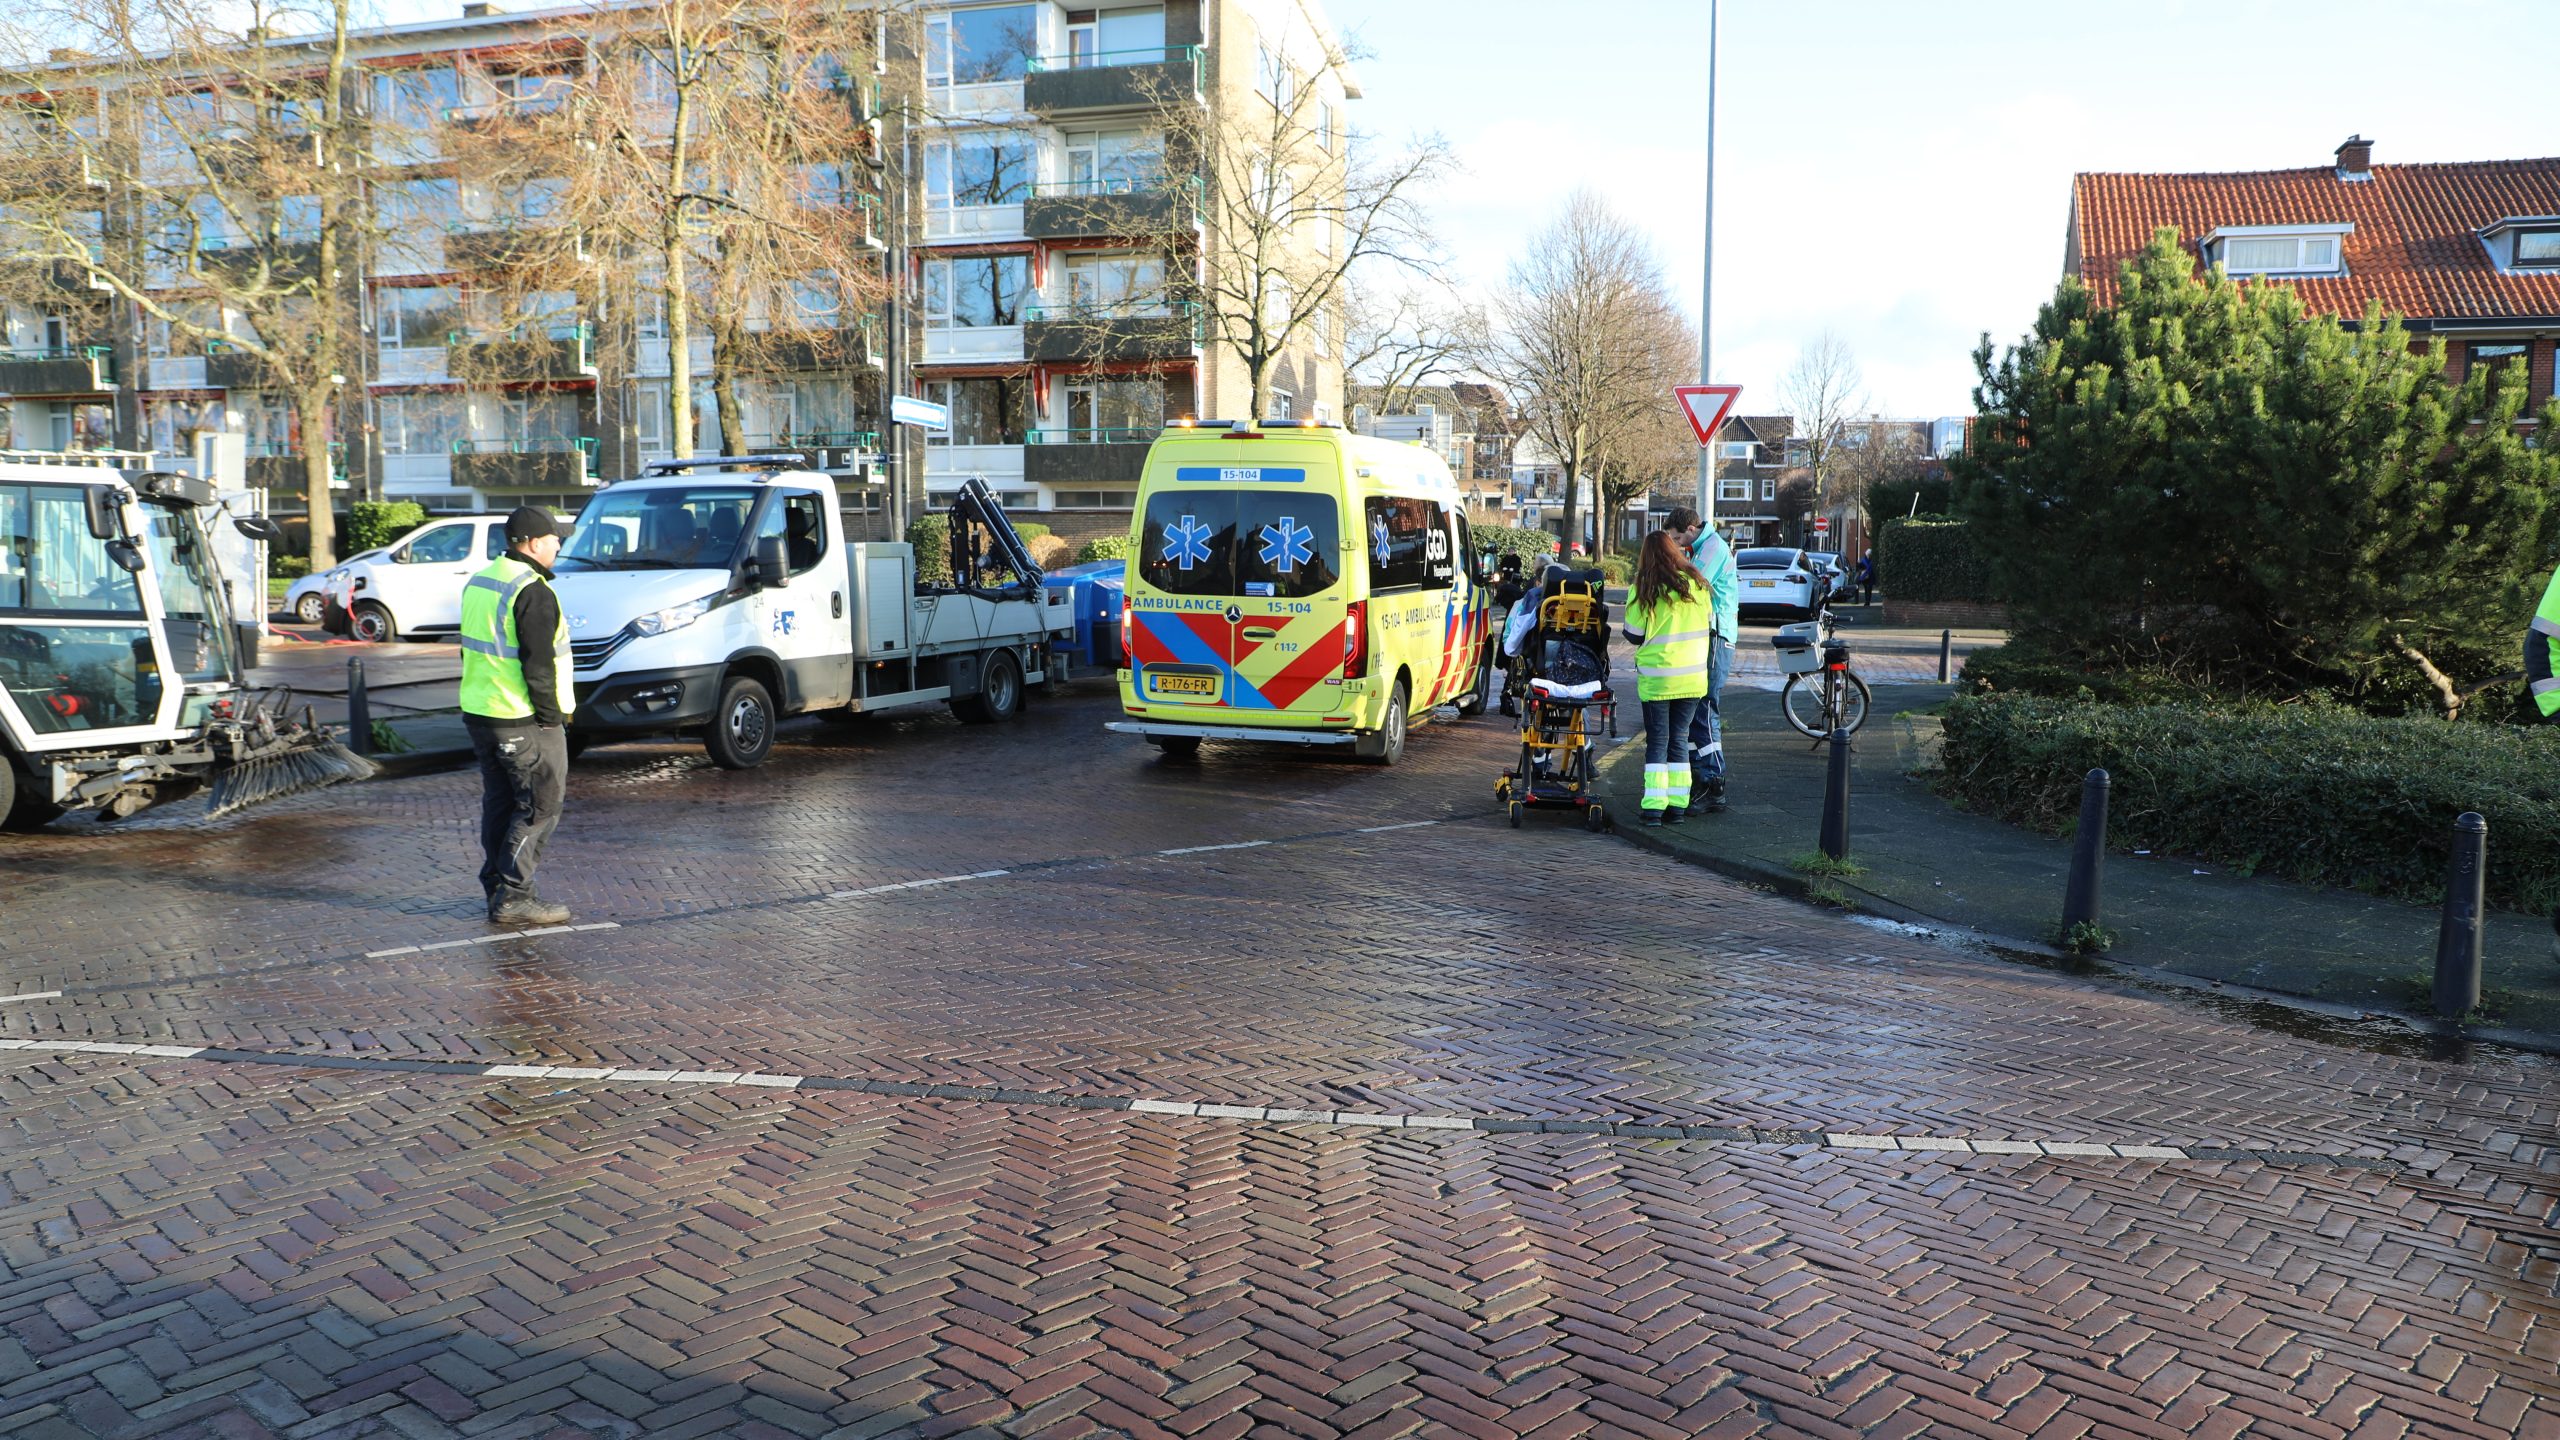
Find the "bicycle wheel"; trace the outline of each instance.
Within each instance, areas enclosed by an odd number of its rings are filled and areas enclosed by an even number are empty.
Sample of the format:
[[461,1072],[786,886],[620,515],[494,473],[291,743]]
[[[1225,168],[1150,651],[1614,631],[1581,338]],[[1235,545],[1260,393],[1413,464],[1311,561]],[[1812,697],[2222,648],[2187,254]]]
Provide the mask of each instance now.
[[1827,735],[1822,689],[1816,677],[1803,674],[1790,674],[1781,695],[1783,713],[1790,726],[1810,738],[1820,739]]
[[1859,730],[1867,717],[1871,701],[1871,694],[1867,683],[1853,672],[1844,672],[1840,696],[1840,714],[1836,717],[1839,727],[1852,734]]

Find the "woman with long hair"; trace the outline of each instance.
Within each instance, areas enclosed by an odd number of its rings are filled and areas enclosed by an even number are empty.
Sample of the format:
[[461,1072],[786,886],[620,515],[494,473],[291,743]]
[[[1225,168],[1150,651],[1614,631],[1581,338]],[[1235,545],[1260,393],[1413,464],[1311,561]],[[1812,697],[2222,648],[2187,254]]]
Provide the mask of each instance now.
[[1644,721],[1646,753],[1643,823],[1649,827],[1683,822],[1690,786],[1687,747],[1691,721],[1707,693],[1715,619],[1708,586],[1671,533],[1658,530],[1645,536],[1632,592],[1624,613],[1623,629],[1637,648],[1638,694]]

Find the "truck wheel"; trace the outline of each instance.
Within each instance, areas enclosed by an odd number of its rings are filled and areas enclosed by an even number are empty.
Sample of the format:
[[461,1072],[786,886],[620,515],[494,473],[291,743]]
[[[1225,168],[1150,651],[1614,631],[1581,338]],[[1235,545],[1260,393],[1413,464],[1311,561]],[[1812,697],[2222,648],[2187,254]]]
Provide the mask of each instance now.
[[303,596],[294,607],[295,618],[302,624],[316,626],[322,624],[325,617],[326,602],[324,596],[316,591]]
[[1373,735],[1358,742],[1355,749],[1358,756],[1382,768],[1396,764],[1404,748],[1408,726],[1409,684],[1399,677],[1380,727]]
[[730,677],[723,686],[704,741],[711,760],[721,768],[739,770],[754,768],[769,758],[778,718],[770,694],[759,681],[743,675]]
[[353,607],[350,630],[354,638],[369,642],[386,643],[395,641],[399,638],[390,612],[378,602],[360,601]]
[[4,760],[0,760],[0,830],[15,832],[31,831],[43,827],[64,813],[60,807],[37,798],[24,776]]
[[982,669],[979,694],[952,702],[954,713],[966,723],[983,724],[1012,718],[1020,713],[1023,697],[1023,680],[1019,662],[1010,650],[998,650],[989,655]]
[[1166,761],[1181,761],[1196,760],[1199,754],[1201,741],[1198,737],[1154,737],[1151,743],[1161,751]]

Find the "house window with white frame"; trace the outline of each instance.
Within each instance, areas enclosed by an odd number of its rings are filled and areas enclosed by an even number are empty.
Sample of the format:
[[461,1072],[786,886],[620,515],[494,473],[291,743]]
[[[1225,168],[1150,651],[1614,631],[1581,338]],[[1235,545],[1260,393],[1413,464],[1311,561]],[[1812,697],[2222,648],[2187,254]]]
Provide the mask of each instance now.
[[1062,264],[1064,309],[1078,315],[1101,317],[1161,316],[1171,313],[1166,294],[1163,256],[1151,253],[1073,254]]
[[1024,3],[956,9],[926,19],[925,76],[928,85],[941,86],[998,83],[1022,80],[1039,50],[1039,16],[1043,6]]
[[1756,446],[1756,442],[1721,442],[1718,448],[1719,459],[1748,462],[1752,459]]
[[663,455],[668,452],[669,392],[667,381],[640,381],[635,389],[632,417],[634,437],[640,453],[645,456]]
[[1765,477],[1761,478],[1760,493],[1761,502],[1773,502],[1777,499],[1778,483],[1775,477]]
[[1066,19],[1067,48],[1066,61],[1068,68],[1157,63],[1166,58],[1164,7],[1160,4],[1067,11]]
[[2226,234],[2220,241],[2220,262],[2227,274],[2236,276],[2270,274],[2311,274],[2336,273],[2340,268],[2340,236],[2334,233],[2301,233],[2293,234]]
[[925,155],[925,189],[928,208],[945,209],[1020,204],[1030,191],[1037,163],[1037,149],[1031,140],[1015,132],[982,131],[931,144]]
[[1078,195],[1132,194],[1161,188],[1164,172],[1164,148],[1160,137],[1145,128],[1125,127],[1119,129],[1068,132],[1063,139],[1067,193]]
[[1746,502],[1751,499],[1751,482],[1749,476],[1720,478],[1718,484],[1718,499],[1723,501]]
[[1029,288],[1029,256],[1018,254],[931,258],[924,266],[924,308],[926,328],[938,330],[1013,326],[1021,323],[1023,302]]
[[1287,420],[1295,418],[1293,392],[1275,387],[1270,390],[1270,400],[1266,419]]

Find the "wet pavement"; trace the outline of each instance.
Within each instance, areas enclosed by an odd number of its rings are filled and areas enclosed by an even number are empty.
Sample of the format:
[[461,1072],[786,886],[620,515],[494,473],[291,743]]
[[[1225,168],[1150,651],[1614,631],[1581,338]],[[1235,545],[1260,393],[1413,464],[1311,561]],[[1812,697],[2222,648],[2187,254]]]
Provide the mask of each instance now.
[[1962,953],[1805,907],[1563,824],[1507,828],[1491,788],[1516,743],[1495,717],[1422,729],[1396,769],[1212,745],[1191,765],[1103,732],[1109,689],[1092,680],[1001,728],[931,720],[795,728],[764,770],[728,774],[677,742],[591,751],[542,880],[587,929],[492,939],[472,886],[473,776],[432,775],[298,798],[214,824],[181,812],[6,838],[1,865],[0,1116],[0,1435],[1914,1435],[2505,1435],[2560,1431],[2560,1069],[2496,1051],[2453,1062],[2252,1026],[2243,1015]]

